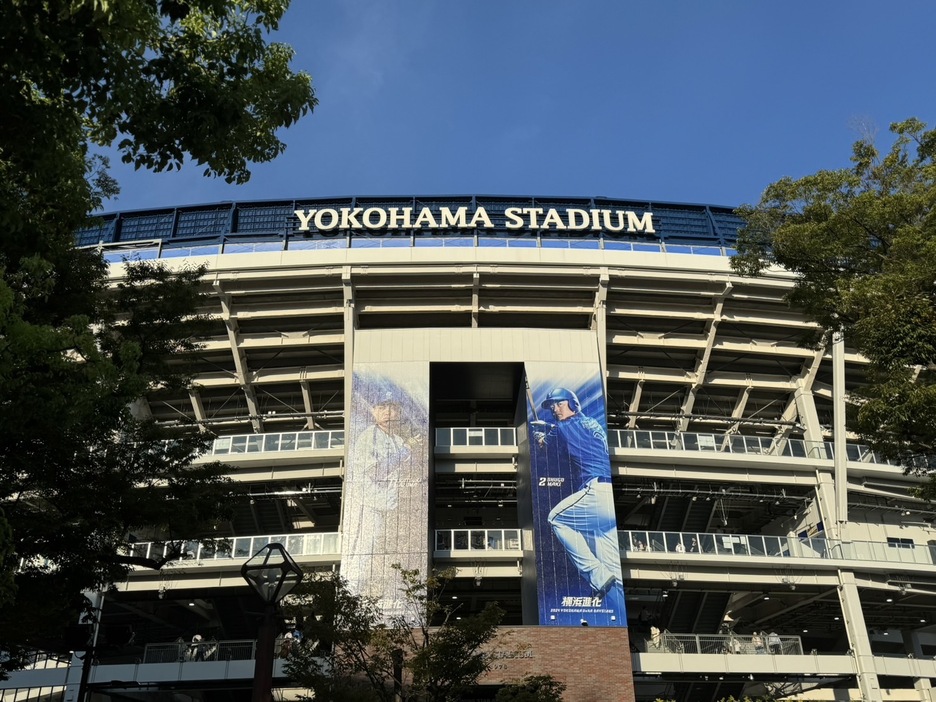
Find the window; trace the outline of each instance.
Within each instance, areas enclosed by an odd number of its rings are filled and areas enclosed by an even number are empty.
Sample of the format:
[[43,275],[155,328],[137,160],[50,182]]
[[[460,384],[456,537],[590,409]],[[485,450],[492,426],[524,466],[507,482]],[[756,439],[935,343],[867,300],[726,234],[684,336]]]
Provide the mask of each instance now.
[[888,547],[892,548],[913,549],[914,547],[914,543],[912,539],[906,538],[900,538],[888,537],[887,539]]

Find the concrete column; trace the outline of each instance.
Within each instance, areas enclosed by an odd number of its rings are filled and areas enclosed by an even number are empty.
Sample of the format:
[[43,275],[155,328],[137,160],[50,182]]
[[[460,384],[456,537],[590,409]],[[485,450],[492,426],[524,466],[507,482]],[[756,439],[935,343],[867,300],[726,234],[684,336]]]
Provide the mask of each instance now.
[[817,472],[816,496],[826,535],[830,538],[839,539],[843,538],[839,522],[836,518],[835,487],[832,474],[821,470]]
[[838,573],[839,580],[838,591],[847,635],[855,662],[857,681],[863,700],[867,702],[883,702],[880,686],[862,609],[858,590],[853,573],[840,571]]
[[[904,630],[901,632],[905,650],[908,655],[918,659],[924,658],[918,633],[911,630]],[[930,679],[926,677],[916,677],[914,680],[914,687],[918,695],[918,699],[922,702],[936,702],[936,692],[933,688]]]
[[833,378],[833,420],[835,504],[834,517],[839,524],[848,522],[847,481],[846,428],[844,344],[842,333],[834,333],[832,341]]

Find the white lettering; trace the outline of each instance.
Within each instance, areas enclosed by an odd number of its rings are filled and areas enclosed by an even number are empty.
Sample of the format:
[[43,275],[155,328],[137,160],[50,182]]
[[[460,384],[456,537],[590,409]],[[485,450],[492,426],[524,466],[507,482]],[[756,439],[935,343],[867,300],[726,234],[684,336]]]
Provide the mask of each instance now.
[[624,211],[617,211],[618,219],[618,225],[616,228],[612,223],[611,219],[612,211],[610,210],[602,210],[604,229],[614,232],[618,232],[623,231],[625,227],[624,216]]
[[521,216],[522,209],[515,207],[510,207],[505,209],[505,217],[507,218],[506,229],[513,230],[520,229],[525,225]]
[[[329,231],[336,228],[338,226],[339,218],[338,212],[334,209],[323,209],[316,212],[314,221],[316,228],[320,231]],[[326,215],[331,219],[326,225],[325,220]]]
[[524,208],[520,211],[529,215],[529,228],[533,229],[539,227],[537,215],[544,213],[542,208]]
[[440,210],[442,228],[450,227],[465,228],[468,226],[466,222],[467,207],[459,207],[454,214],[446,207],[442,207]]
[[348,229],[352,228],[357,229],[361,229],[361,223],[357,218],[362,212],[364,208],[341,208],[341,229]]
[[317,210],[309,210],[307,215],[304,210],[295,210],[294,213],[300,220],[300,226],[297,231],[310,231],[309,223]]
[[388,228],[392,229],[403,228],[412,228],[412,223],[411,219],[412,215],[412,208],[407,207],[402,209],[394,208],[390,208],[389,213],[389,223]]
[[596,209],[590,210],[591,216],[591,231],[601,231],[600,217],[602,210]]
[[559,214],[555,209],[550,208],[547,212],[542,224],[542,228],[549,229],[552,224],[557,230],[565,230],[566,226]]
[[477,228],[479,221],[483,223],[484,227],[490,229],[494,227],[493,223],[483,207],[476,208],[476,210],[469,224],[469,228]]
[[[385,226],[387,219],[387,212],[382,208],[373,207],[363,211],[363,222],[365,227],[371,229],[379,229]],[[371,220],[371,214],[376,214],[378,217],[376,223]]]
[[423,207],[421,210],[414,224],[414,228],[420,228],[424,225],[428,228],[439,228],[439,226],[434,218],[430,208]]
[[[589,214],[587,210],[572,208],[567,209],[568,229],[573,230],[586,230],[589,226]],[[575,220],[580,217],[580,222]]]
[[652,223],[652,214],[646,211],[641,218],[638,218],[636,214],[631,211],[627,211],[628,225],[628,232],[643,231],[647,233],[655,233]]

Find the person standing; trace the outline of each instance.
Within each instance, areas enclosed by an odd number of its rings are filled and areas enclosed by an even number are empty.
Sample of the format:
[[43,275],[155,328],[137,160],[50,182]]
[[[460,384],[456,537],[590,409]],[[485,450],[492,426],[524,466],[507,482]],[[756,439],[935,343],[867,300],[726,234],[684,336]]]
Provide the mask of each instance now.
[[767,642],[769,649],[772,654],[778,654],[782,653],[782,643],[778,634],[772,630],[767,637]]

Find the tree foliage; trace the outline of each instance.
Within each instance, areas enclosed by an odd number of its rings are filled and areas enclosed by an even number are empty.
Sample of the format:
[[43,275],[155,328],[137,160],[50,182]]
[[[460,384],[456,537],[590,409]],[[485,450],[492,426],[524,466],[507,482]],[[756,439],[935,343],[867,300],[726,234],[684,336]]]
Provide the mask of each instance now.
[[518,682],[507,685],[499,690],[495,698],[495,702],[562,702],[562,693],[566,690],[566,685],[549,675],[531,675]]
[[402,569],[404,611],[400,615],[385,617],[378,599],[353,594],[339,574],[309,580],[292,599],[290,607],[295,613],[305,613],[303,636],[306,643],[287,664],[287,672],[293,680],[312,691],[314,699],[335,702],[357,700],[447,702],[456,700],[489,669],[489,661],[481,648],[495,638],[504,611],[490,603],[477,615],[457,616],[458,609],[443,598],[445,587],[454,574],[447,570],[422,579],[418,571]]
[[112,288],[100,251],[76,249],[73,236],[117,187],[95,147],[114,146],[125,162],[159,171],[177,168],[188,158],[204,167],[205,173],[239,183],[249,178],[248,163],[271,160],[284,149],[276,134],[315,106],[309,75],[290,71],[291,48],[265,41],[289,4],[285,0],[10,0],[0,6],[0,383],[0,650],[10,653],[0,668],[13,668],[23,647],[49,644],[87,602],[80,593],[124,578],[129,563],[116,555],[132,531],[145,527],[166,538],[189,538],[226,513],[231,488],[218,465],[191,465],[209,438],[190,427],[162,428],[132,413],[129,406],[151,388],[186,385],[190,381],[182,357],[195,349],[205,321],[197,315],[201,270],[174,271],[143,262],[127,265],[122,283]]
[[852,398],[856,406],[852,425],[873,447],[914,467],[913,457],[936,454],[936,294],[936,132],[915,118],[891,125],[894,142],[883,154],[869,139],[854,143],[851,168],[820,172],[798,179],[784,178],[768,186],[758,204],[738,210],[747,223],[738,240],[738,256],[732,260],[733,269],[745,275],[756,275],[776,264],[797,275],[789,300],[820,325],[818,337],[841,331],[848,344],[870,360],[868,384]]

